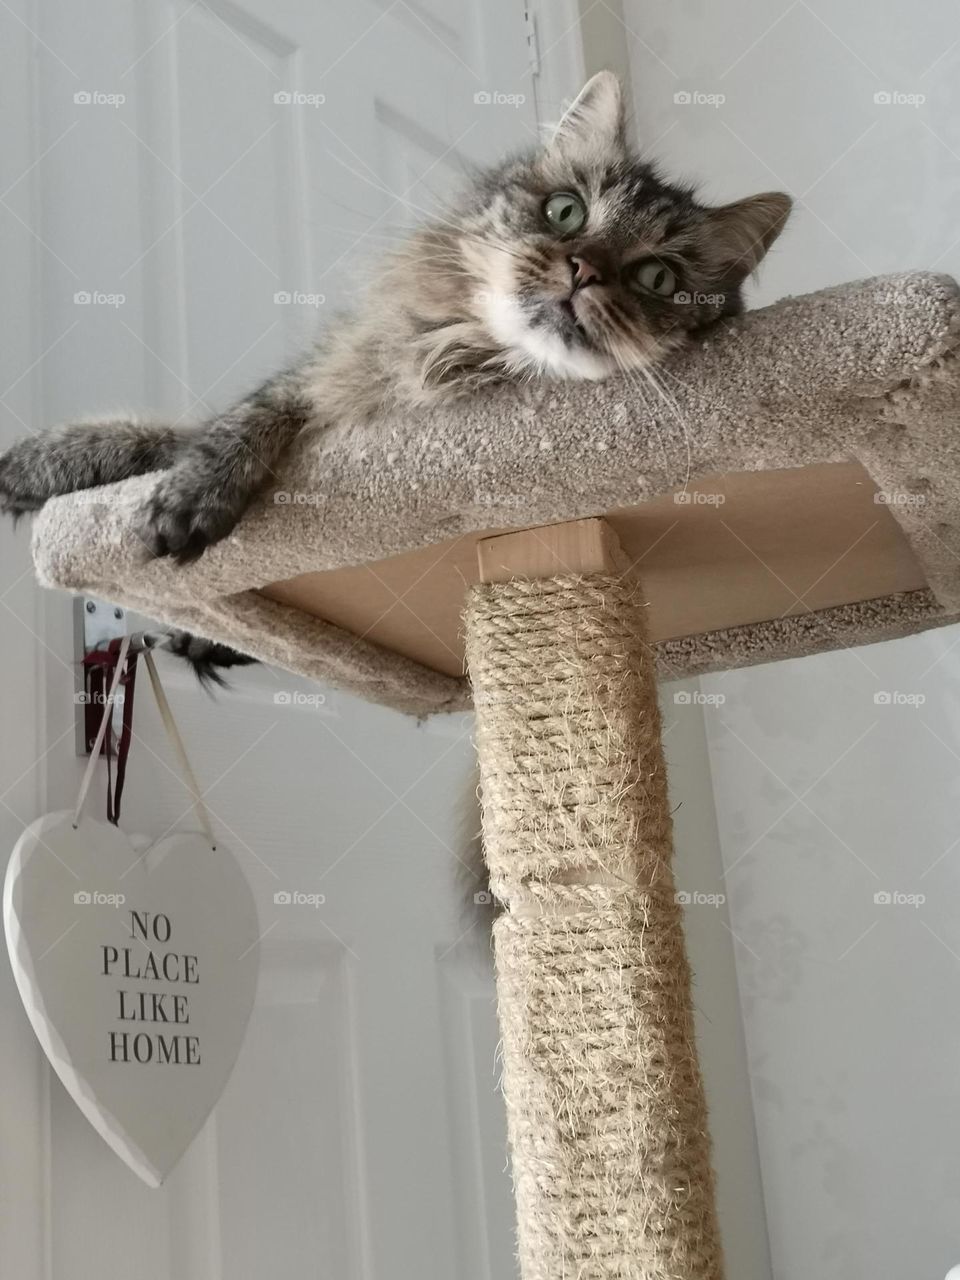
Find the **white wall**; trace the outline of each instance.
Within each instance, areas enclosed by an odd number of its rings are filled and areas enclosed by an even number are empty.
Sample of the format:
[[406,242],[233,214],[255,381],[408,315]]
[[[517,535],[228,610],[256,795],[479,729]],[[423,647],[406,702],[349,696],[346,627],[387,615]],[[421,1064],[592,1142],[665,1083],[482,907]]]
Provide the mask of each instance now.
[[691,696],[699,687],[694,679],[663,684],[660,698],[674,828],[675,870],[678,891],[690,895],[684,912],[687,947],[693,975],[693,998],[697,1040],[709,1110],[714,1164],[717,1176],[717,1207],[728,1274],[738,1280],[772,1280],[762,1184],[730,919],[708,751],[704,707]]
[[[960,1158],[956,1128],[960,1050],[960,871],[957,838],[960,789],[960,631],[954,628],[911,640],[711,678],[703,686],[726,701],[706,714],[760,1148],[774,1274],[781,1280],[940,1278],[960,1257]],[[960,117],[957,88],[960,50],[956,5],[943,0],[921,6],[897,0],[768,6],[760,0],[669,4],[626,0],[639,131],[671,170],[702,179],[707,196],[721,200],[779,186],[800,197],[795,219],[765,268],[755,303],[874,273],[917,267],[960,273]],[[926,896],[919,907],[874,904],[878,891]],[[884,91],[926,96],[921,106],[876,104],[874,94]],[[921,695],[921,705],[877,706],[880,691]],[[726,98],[719,106],[674,103],[683,90]]]

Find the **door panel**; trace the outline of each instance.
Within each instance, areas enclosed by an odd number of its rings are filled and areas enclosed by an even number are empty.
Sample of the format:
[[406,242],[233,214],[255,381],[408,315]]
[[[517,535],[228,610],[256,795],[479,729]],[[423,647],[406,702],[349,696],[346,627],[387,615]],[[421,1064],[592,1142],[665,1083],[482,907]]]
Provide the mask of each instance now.
[[[210,1122],[162,1190],[147,1190],[104,1146],[48,1072],[22,1146],[37,1153],[45,1241],[31,1243],[32,1274],[70,1280],[138,1274],[149,1280],[284,1277],[498,1280],[514,1273],[512,1210],[497,1063],[493,983],[484,927],[465,915],[457,860],[466,842],[454,800],[472,801],[470,718],[417,722],[264,668],[237,674],[231,692],[210,699],[172,662],[163,662],[165,682],[221,835],[241,860],[254,889],[263,933],[263,970],[250,1030],[235,1071]],[[536,127],[521,0],[444,3],[197,2],[47,1],[29,15],[23,43],[37,54],[36,228],[44,335],[38,403],[18,413],[31,426],[119,406],[191,420],[217,409],[301,350],[313,332],[351,302],[367,264],[455,183],[465,167],[532,140]],[[73,710],[68,601],[54,595],[43,623],[48,769],[30,810],[71,804],[81,767],[71,753]],[[189,805],[146,688],[141,691],[123,826],[155,834],[189,821]],[[517,108],[474,102],[474,94],[489,90],[526,95]],[[274,902],[276,892],[323,895],[317,907]],[[73,101],[77,92],[123,95],[118,106]],[[80,291],[123,296],[113,304],[75,302]]]

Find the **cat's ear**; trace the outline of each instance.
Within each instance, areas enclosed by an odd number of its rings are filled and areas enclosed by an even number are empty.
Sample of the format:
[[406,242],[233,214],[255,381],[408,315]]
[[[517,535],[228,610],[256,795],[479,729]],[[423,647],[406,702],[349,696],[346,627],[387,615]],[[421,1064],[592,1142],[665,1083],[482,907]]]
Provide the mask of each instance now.
[[548,145],[549,150],[571,162],[587,162],[622,154],[625,149],[625,113],[622,90],[619,80],[611,71],[601,71],[590,79],[567,110],[556,128]]
[[706,256],[714,268],[725,278],[740,282],[755,270],[785,226],[794,202],[785,193],[769,192],[750,197],[709,211],[705,227],[707,237]]

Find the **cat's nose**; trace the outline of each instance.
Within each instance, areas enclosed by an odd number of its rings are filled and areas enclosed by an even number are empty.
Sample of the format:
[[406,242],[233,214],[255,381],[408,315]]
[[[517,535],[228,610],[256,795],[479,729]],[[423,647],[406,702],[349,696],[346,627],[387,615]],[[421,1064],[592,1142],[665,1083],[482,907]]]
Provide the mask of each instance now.
[[570,256],[569,260],[573,270],[573,282],[575,290],[594,283],[602,283],[602,276],[600,270],[584,258],[576,256]]

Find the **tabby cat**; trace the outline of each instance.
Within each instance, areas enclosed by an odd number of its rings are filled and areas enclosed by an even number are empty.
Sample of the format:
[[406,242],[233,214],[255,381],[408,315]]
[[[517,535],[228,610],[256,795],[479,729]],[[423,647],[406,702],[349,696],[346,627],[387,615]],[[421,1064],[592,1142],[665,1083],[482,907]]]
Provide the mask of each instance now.
[[[231,532],[253,500],[275,480],[282,457],[299,433],[338,422],[387,418],[395,410],[435,404],[489,384],[537,377],[592,379],[651,366],[708,325],[742,310],[741,286],[782,230],[792,203],[786,195],[769,192],[715,208],[700,203],[691,188],[667,182],[627,145],[621,88],[615,76],[603,71],[589,81],[543,147],[512,158],[477,176],[456,202],[417,231],[386,260],[373,288],[305,356],[218,416],[189,429],[115,419],[64,426],[22,441],[0,457],[0,509],[17,515],[38,509],[49,497],[154,471],[162,473],[139,515],[139,533],[149,554],[187,563]],[[203,674],[244,659],[219,646],[181,635],[173,643]]]

